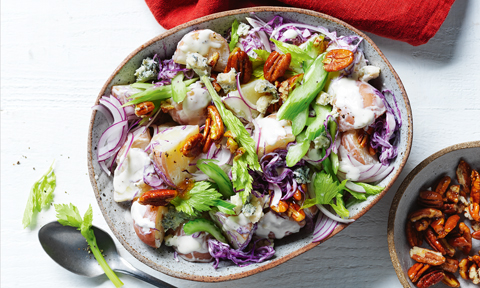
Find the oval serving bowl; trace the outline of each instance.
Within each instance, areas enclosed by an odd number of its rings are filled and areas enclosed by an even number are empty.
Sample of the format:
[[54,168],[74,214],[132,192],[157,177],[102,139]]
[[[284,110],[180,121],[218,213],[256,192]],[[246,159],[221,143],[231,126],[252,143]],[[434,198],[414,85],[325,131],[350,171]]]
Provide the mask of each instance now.
[[[187,33],[193,30],[209,28],[223,35],[230,27],[234,19],[245,22],[245,17],[251,16],[252,11],[258,17],[267,21],[277,15],[293,21],[324,27],[336,31],[338,35],[357,35],[365,39],[360,46],[371,64],[380,67],[381,71],[380,77],[371,82],[379,90],[388,87],[396,96],[403,123],[398,148],[398,156],[392,164],[395,168],[389,176],[378,184],[385,187],[383,192],[349,208],[352,218],[357,219],[365,213],[385,195],[399,175],[405,164],[409,155],[412,141],[412,115],[408,98],[399,77],[385,57],[375,44],[363,33],[349,25],[337,19],[327,15],[303,9],[279,7],[256,7],[219,13],[203,17],[189,22],[174,28],[152,39],[133,52],[123,61],[106,82],[97,97],[96,105],[102,95],[109,95],[113,85],[134,83],[134,72],[145,57],[157,54],[163,59],[172,56],[180,39]],[[237,279],[269,269],[313,248],[321,243],[312,243],[312,234],[304,232],[289,236],[275,242],[276,253],[273,258],[265,262],[244,267],[231,266],[214,269],[211,263],[191,263],[184,261],[176,262],[173,258],[173,250],[163,246],[156,250],[149,247],[139,240],[130,224],[124,217],[131,205],[113,202],[113,178],[106,175],[101,169],[97,162],[95,150],[100,136],[109,125],[101,113],[92,112],[88,142],[88,166],[91,182],[100,208],[108,224],[115,235],[126,249],[136,258],[150,267],[168,275],[189,280],[213,282]],[[322,242],[332,237],[348,225],[343,224],[337,226],[331,235]],[[393,100],[387,97],[390,104],[394,105]]]
[[[409,254],[410,248],[407,242],[405,231],[407,215],[414,210],[419,191],[434,187],[442,176],[448,176],[452,178],[452,183],[456,181],[455,172],[458,164],[461,159],[465,160],[471,167],[477,170],[480,169],[480,141],[474,141],[454,145],[441,150],[435,153],[427,158],[413,169],[404,180],[394,197],[390,210],[388,222],[388,243],[391,259],[397,275],[400,281],[404,287],[416,287],[410,280],[407,273],[408,269],[416,262],[411,259]],[[479,287],[470,282],[465,282],[459,277],[457,277],[461,283],[461,287]],[[472,251],[477,251],[479,248],[478,241],[474,240]],[[449,287],[442,283],[431,287]],[[475,248],[475,241],[478,243]],[[463,257],[463,253],[458,253]]]

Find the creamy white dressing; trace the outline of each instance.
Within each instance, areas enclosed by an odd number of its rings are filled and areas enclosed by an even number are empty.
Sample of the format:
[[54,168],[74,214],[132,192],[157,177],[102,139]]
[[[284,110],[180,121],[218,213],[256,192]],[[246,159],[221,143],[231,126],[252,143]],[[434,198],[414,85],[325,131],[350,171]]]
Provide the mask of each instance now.
[[232,216],[226,217],[224,224],[226,230],[230,230],[235,231],[239,228],[243,226],[245,226],[251,223],[250,219],[246,217],[243,213],[242,213],[237,216]]
[[141,205],[136,201],[132,203],[131,210],[131,216],[136,225],[140,227],[142,232],[146,234],[150,233],[150,229],[156,228],[155,227],[155,222],[151,220],[147,217],[145,217],[145,213],[146,213],[148,208],[147,205]]
[[177,63],[186,63],[186,58],[188,53],[197,53],[203,56],[208,55],[210,48],[218,49],[221,47],[221,43],[212,41],[211,39],[216,33],[209,29],[204,29],[191,32],[184,36],[178,46],[178,47],[185,55],[176,55],[178,56],[176,60]]
[[207,90],[198,86],[190,86],[191,90],[187,94],[184,100],[180,104],[176,103],[172,100],[175,107],[176,108],[168,111],[174,121],[180,124],[195,125],[202,125],[205,123],[206,115],[206,107],[211,103],[211,97]]
[[205,236],[201,234],[198,238],[194,238],[190,235],[180,236],[174,235],[173,237],[169,237],[165,242],[165,245],[170,246],[175,246],[178,253],[183,254],[189,254],[193,252],[205,253],[208,252],[207,242],[204,238]]
[[362,83],[345,77],[333,82],[332,82],[327,92],[334,97],[335,106],[343,111],[343,112],[348,113],[352,116],[354,121],[353,128],[357,129],[365,127],[371,124],[375,119],[375,113],[370,109],[365,109],[363,97],[360,93],[359,86]]
[[293,39],[297,37],[298,36],[298,32],[296,30],[292,29],[287,29],[289,30],[286,30],[283,34],[284,37],[288,39]]
[[348,155],[348,151],[342,146],[340,146],[338,150],[341,160],[339,163],[339,170],[345,173],[346,173],[346,179],[353,181],[357,181],[360,177],[360,171],[359,167],[354,166],[352,162],[349,160]]
[[264,117],[266,118],[258,118],[256,119],[258,126],[262,128],[260,140],[260,143],[266,143],[271,146],[275,144],[279,138],[283,138],[289,134],[292,134],[292,130],[291,126],[287,120],[276,120],[276,118]]
[[150,156],[140,148],[131,148],[128,153],[121,167],[117,167],[114,173],[114,178],[113,182],[114,188],[114,200],[117,202],[132,200],[137,192],[140,190],[143,183],[143,175],[144,167],[150,163]]
[[255,234],[262,238],[268,238],[268,234],[271,232],[274,234],[276,239],[280,239],[286,236],[287,232],[293,233],[297,233],[301,228],[299,224],[295,221],[289,218],[286,219],[278,216],[273,212],[269,210],[259,222]]

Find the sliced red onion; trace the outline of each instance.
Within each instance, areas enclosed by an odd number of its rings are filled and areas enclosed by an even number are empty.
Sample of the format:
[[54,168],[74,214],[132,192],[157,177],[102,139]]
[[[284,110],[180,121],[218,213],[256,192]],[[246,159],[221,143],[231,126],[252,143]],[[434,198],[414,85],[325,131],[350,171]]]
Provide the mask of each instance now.
[[233,154],[231,153],[229,149],[223,148],[216,153],[212,159],[217,160],[216,164],[219,166],[222,166],[229,163],[233,158]]
[[364,188],[361,186],[352,182],[353,181],[347,181],[345,187],[355,192],[361,193],[365,193],[366,192]]
[[110,125],[112,124],[114,120],[111,112],[103,105],[96,105],[92,107],[92,110],[96,110],[102,113],[105,117]]
[[156,174],[155,169],[153,163],[149,163],[148,165],[145,165],[143,175],[143,181],[148,185],[154,188],[155,189],[161,189],[160,187],[165,185],[161,185],[164,184],[163,180]]
[[332,213],[321,204],[317,204],[316,206],[318,207],[321,212],[331,219],[341,223],[350,223],[356,221],[353,219],[344,219]]
[[[267,52],[271,52],[271,50],[270,43],[266,34],[264,31],[258,30],[260,31],[256,31],[257,35],[259,36],[262,43],[264,47]],[[246,16],[246,20],[255,28],[259,28],[263,26],[260,22],[254,19],[247,17]]]
[[[102,97],[98,102],[106,107],[107,107],[112,114],[115,123],[124,120],[126,120],[126,114],[124,110],[121,106],[117,106],[113,103],[116,103],[110,101],[112,97],[109,98],[105,97]],[[115,100],[116,98],[113,97]]]
[[[129,133],[127,138],[126,143],[128,143],[128,144],[123,156],[121,154],[120,157],[121,161],[120,162],[117,169],[120,169],[123,163],[127,157],[128,155],[128,153],[132,145],[134,140],[134,136],[133,133]],[[129,140],[130,138],[130,142]]]
[[382,180],[386,177],[394,170],[394,166],[391,165],[381,173],[377,175],[370,178],[364,180],[363,182],[369,183],[376,182]]
[[240,79],[239,77],[241,73],[237,73],[236,80],[238,92],[240,97],[250,109],[257,110],[257,106],[249,101],[246,97],[243,96],[243,94],[240,83]]
[[386,168],[389,166],[384,166],[380,163],[376,163],[378,164],[374,164],[362,166],[360,166],[366,168],[364,169],[360,169],[359,167],[359,170],[364,170],[362,171],[361,171],[358,179],[356,180],[361,182],[365,181],[364,180],[379,174],[385,170],[382,168]]
[[268,188],[274,191],[274,195],[271,201],[271,206],[278,206],[278,204],[281,198],[282,194],[282,192],[280,188],[277,184],[274,184],[270,183]]
[[222,101],[229,107],[236,107],[240,110],[246,112],[245,115],[247,121],[250,122],[254,119],[253,118],[252,111],[251,110],[243,99],[239,97],[233,96],[226,96],[228,97],[224,97]]
[[97,151],[98,161],[103,161],[111,157],[123,144],[126,138],[126,136],[128,121],[124,120],[114,124],[105,130],[101,136],[99,140]]
[[328,237],[338,225],[338,222],[326,216],[322,213],[319,213],[316,221],[315,228],[313,234],[313,238],[312,242],[318,242]]

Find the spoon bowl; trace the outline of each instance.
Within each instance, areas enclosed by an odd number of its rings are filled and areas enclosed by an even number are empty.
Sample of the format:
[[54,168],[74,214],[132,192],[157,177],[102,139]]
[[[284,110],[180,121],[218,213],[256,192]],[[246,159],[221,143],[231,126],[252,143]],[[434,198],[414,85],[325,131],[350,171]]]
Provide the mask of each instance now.
[[[89,252],[89,248],[85,239],[75,227],[65,226],[55,221],[44,226],[40,229],[38,234],[41,245],[47,254],[56,262],[61,266],[70,271],[79,275],[90,277],[97,277],[105,273],[93,255]],[[110,268],[116,272],[129,275],[158,287],[175,287],[161,280],[147,274],[135,268],[118,254],[114,241],[108,233],[92,225],[97,243],[103,254]]]

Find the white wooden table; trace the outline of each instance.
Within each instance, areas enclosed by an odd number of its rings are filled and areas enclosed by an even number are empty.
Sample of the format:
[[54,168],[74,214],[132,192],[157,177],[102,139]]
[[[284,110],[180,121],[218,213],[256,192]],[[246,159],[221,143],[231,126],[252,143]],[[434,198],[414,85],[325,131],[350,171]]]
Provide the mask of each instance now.
[[[83,214],[90,203],[94,211],[94,224],[109,231],[95,200],[87,173],[87,134],[92,105],[105,81],[121,61],[132,51],[148,40],[165,31],[157,23],[143,1],[125,0],[93,1],[29,0],[23,1],[3,0],[1,4],[1,287],[113,287],[106,277],[86,278],[71,273],[57,265],[41,248],[37,235],[38,229],[43,225],[56,219],[53,207],[39,214],[35,230],[22,229],[21,220],[31,185],[44,173],[54,159],[56,160],[57,187],[54,203],[75,203]],[[414,140],[409,160],[397,183],[385,197],[363,217],[331,240],[277,267],[262,273],[235,281],[212,284],[191,282],[170,277],[155,271],[136,260],[116,241],[120,253],[136,267],[180,287],[254,287],[258,286],[281,287],[400,287],[389,257],[386,234],[388,213],[393,196],[405,176],[422,160],[436,151],[453,144],[480,139],[480,17],[480,0],[457,0],[438,34],[426,45],[414,47],[404,43],[371,35],[401,77],[411,102],[414,122]],[[152,287],[128,276],[119,275],[127,287]]]

